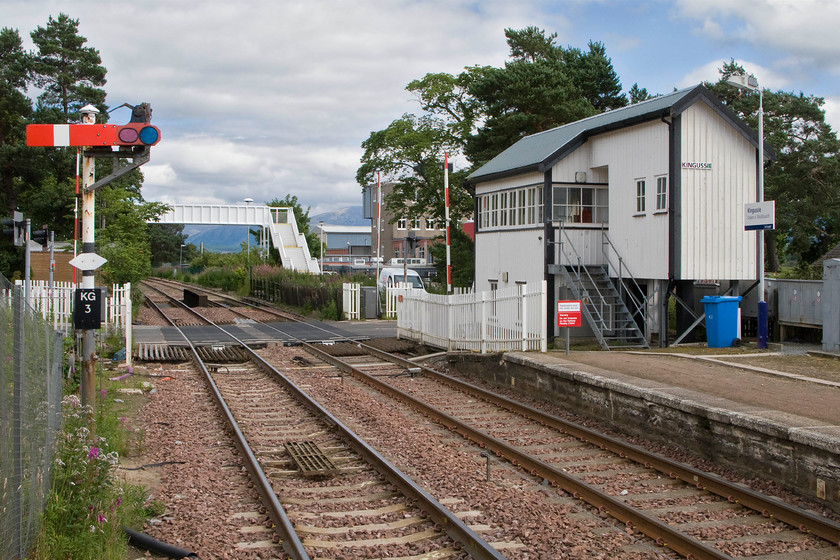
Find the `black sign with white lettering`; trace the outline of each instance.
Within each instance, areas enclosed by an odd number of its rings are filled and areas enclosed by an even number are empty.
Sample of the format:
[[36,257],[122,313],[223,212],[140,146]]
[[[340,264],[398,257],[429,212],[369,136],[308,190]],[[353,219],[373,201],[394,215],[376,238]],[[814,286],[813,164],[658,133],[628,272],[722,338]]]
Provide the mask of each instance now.
[[89,289],[83,288],[75,290],[74,299],[74,328],[80,330],[88,330],[101,328],[101,288],[95,288]]

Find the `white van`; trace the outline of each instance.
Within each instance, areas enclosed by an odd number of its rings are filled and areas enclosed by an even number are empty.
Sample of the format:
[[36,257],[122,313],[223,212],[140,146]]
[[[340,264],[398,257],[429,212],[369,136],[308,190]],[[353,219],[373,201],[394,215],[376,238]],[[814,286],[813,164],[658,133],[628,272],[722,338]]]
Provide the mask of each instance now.
[[386,286],[392,286],[398,283],[407,282],[411,284],[413,288],[425,289],[424,285],[420,276],[414,269],[407,269],[404,274],[403,268],[390,267],[386,267],[381,270],[377,282],[377,286],[380,291]]

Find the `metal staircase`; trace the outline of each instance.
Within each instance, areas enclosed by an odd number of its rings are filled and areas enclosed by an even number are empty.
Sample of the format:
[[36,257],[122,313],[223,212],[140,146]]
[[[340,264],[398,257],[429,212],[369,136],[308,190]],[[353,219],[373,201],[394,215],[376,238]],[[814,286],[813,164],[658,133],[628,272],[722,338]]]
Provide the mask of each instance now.
[[618,274],[617,278],[612,278],[609,271],[612,266],[608,251],[608,245],[617,254],[604,229],[604,255],[607,265],[582,265],[582,260],[562,226],[560,244],[561,264],[558,268],[574,298],[580,300],[582,313],[601,346],[606,350],[626,348],[649,348],[646,335],[639,327],[637,320],[646,325],[646,302],[641,296],[641,290],[633,277],[626,270],[620,257],[618,266],[614,267]]
[[602,347],[607,350],[622,348],[648,348],[647,339],[636,323],[633,314],[627,306],[607,273],[606,266],[586,266],[564,265],[560,270],[574,297],[582,302],[581,308],[584,316]]

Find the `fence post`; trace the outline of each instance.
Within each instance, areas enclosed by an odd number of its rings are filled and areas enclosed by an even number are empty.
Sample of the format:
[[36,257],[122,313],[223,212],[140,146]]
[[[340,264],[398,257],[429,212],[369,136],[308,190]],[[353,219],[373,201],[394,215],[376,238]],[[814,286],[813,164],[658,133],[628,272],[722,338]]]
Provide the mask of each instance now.
[[479,327],[480,343],[480,353],[485,354],[487,351],[487,345],[486,326],[487,318],[485,301],[487,292],[480,292],[478,303],[480,310],[480,323]]
[[124,315],[126,344],[126,363],[129,368],[132,364],[133,345],[132,312],[131,283],[125,283],[125,311]]
[[454,351],[456,346],[455,339],[454,326],[455,320],[454,322],[455,309],[454,296],[450,295],[446,295],[446,305],[447,311],[446,315],[447,327],[447,347],[449,351]]
[[540,334],[541,338],[540,351],[544,353],[547,352],[547,342],[548,330],[547,323],[548,319],[547,300],[547,281],[543,280],[540,285],[541,292],[540,297],[540,303],[539,307],[540,311]]
[[523,284],[519,286],[519,302],[521,313],[521,320],[522,330],[521,334],[522,338],[522,351],[524,352],[528,350],[528,313],[527,290],[527,284]]
[[14,362],[14,377],[12,421],[12,457],[13,465],[10,486],[13,493],[11,509],[11,517],[17,528],[13,532],[11,549],[17,553],[19,558],[24,558],[23,541],[23,481],[22,454],[23,384],[24,378],[23,371],[25,366],[24,351],[24,326],[25,298],[21,287],[15,285],[13,302],[14,310],[14,340],[13,344]]

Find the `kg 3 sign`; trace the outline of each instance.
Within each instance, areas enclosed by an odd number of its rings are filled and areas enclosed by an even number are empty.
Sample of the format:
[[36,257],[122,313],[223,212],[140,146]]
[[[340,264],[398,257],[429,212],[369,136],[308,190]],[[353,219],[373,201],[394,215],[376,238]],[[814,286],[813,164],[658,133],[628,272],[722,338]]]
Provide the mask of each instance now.
[[100,329],[102,321],[102,288],[80,288],[75,291],[74,296],[74,328],[78,330],[87,330]]

